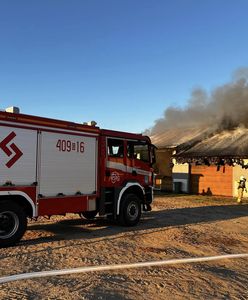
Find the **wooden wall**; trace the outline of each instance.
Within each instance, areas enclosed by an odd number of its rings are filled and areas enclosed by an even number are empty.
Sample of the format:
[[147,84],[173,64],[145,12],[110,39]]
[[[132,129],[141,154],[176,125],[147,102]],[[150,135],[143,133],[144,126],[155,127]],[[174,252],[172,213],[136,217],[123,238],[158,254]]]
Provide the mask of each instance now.
[[156,160],[155,173],[157,174],[156,178],[160,180],[160,184],[155,185],[156,188],[166,191],[172,191],[172,163],[171,159],[173,151],[173,149],[158,149],[156,152]]

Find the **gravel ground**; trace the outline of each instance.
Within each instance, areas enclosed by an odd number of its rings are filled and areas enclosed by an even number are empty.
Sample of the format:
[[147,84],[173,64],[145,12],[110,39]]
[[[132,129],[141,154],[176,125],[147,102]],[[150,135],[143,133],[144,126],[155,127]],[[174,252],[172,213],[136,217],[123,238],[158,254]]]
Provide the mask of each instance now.
[[[93,221],[84,220],[75,215],[69,215],[65,217],[55,216],[49,220],[41,218],[37,221],[29,222],[28,230],[23,239],[17,246],[4,249],[0,249],[0,277],[20,273],[111,264],[130,263],[168,259],[208,256],[241,253],[248,253],[248,202],[238,206],[233,199],[202,196],[176,195],[157,195],[153,204],[153,212],[144,213],[138,226],[130,228],[120,227],[106,220],[100,218]],[[141,299],[248,299],[248,258],[228,259],[211,262],[120,270],[58,276],[39,278],[17,281],[1,284],[0,293],[0,299]]]

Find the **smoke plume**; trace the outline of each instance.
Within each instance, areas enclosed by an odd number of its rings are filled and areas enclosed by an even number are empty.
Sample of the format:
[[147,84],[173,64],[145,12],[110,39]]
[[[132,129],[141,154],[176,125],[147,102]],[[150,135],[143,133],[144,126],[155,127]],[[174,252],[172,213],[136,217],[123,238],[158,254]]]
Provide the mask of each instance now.
[[167,108],[164,112],[164,117],[156,121],[154,126],[150,130],[150,135],[163,132],[171,128],[200,127],[208,128],[212,133],[224,130],[230,130],[239,127],[244,127],[248,128],[248,68],[240,68],[234,73],[230,82],[216,88],[210,93],[208,93],[204,90],[200,88],[194,89],[192,92],[191,97],[185,109],[183,109],[172,107]]

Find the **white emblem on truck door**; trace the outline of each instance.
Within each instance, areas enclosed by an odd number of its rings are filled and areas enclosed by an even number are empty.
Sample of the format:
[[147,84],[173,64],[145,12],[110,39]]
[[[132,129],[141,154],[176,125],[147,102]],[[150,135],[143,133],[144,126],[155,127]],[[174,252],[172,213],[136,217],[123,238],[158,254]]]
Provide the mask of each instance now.
[[113,184],[119,181],[120,181],[120,176],[118,172],[115,171],[111,173],[111,181]]

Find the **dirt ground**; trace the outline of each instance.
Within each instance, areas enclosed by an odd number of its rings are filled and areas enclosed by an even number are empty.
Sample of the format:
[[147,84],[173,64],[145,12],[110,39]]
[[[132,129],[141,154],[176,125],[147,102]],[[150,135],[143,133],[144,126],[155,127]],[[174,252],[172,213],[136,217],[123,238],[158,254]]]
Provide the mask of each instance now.
[[[76,215],[69,215],[65,217],[53,217],[49,220],[42,218],[37,221],[29,222],[28,230],[23,239],[17,246],[4,249],[0,249],[0,277],[19,273],[59,269],[73,268],[86,266],[154,261],[166,259],[195,257],[242,253],[248,253],[248,201],[241,205],[237,205],[233,199],[202,196],[176,195],[157,195],[153,204],[153,211],[144,213],[138,226],[131,228],[120,227],[103,219],[89,221],[81,219]],[[241,258],[199,263],[98,272],[31,279],[0,284],[0,299],[132,299],[248,299],[248,258]]]

